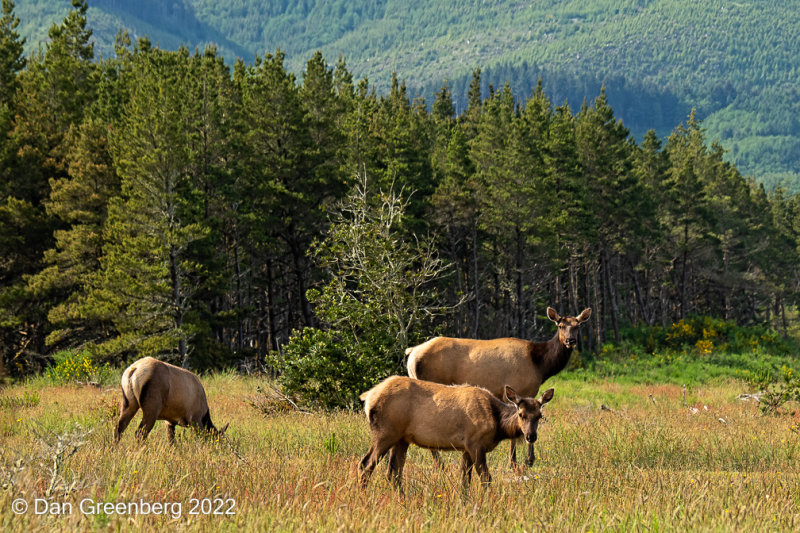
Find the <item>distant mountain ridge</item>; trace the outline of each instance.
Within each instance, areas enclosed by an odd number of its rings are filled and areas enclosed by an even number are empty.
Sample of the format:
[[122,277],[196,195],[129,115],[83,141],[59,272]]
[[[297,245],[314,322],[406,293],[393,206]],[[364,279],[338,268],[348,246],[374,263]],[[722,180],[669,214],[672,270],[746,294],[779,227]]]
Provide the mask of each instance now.
[[[116,32],[123,26],[135,37],[146,35],[162,48],[215,44],[230,63],[238,56],[248,63],[277,47],[287,53],[287,67],[299,73],[314,51],[321,50],[331,64],[342,54],[354,75],[369,78],[379,91],[387,87],[393,71],[405,80],[412,94],[421,94],[429,101],[446,79],[461,110],[473,69],[482,68],[485,85],[509,83],[519,98],[527,96],[540,75],[546,91],[556,105],[567,99],[574,108],[596,96],[603,84],[617,114],[638,138],[652,127],[663,137],[696,107],[710,139],[718,139],[741,170],[772,186],[782,180],[794,190],[800,189],[800,53],[800,0],[727,2],[719,0],[596,0],[591,2],[543,0],[528,2],[507,0],[466,2],[455,0],[285,0],[268,2],[261,0],[90,0],[89,23],[94,30],[97,55],[111,56]],[[62,19],[69,7],[69,0],[17,0],[16,14],[23,20],[19,31],[28,39],[27,48],[31,52],[46,38],[49,25]]]

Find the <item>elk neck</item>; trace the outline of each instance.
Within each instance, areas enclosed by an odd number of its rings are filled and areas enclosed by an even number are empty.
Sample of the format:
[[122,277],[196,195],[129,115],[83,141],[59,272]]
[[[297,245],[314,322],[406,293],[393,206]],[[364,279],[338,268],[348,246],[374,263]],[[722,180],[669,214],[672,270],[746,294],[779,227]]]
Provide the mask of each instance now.
[[563,370],[569,361],[574,348],[568,348],[561,343],[559,337],[557,330],[554,336],[550,341],[542,343],[538,343],[534,345],[534,351],[540,355],[534,359],[537,363],[540,369],[542,376],[542,382]]
[[521,435],[522,431],[519,425],[517,414],[517,407],[513,404],[504,402],[496,398],[493,398],[493,412],[497,428],[495,440],[497,442],[506,439],[512,439]]

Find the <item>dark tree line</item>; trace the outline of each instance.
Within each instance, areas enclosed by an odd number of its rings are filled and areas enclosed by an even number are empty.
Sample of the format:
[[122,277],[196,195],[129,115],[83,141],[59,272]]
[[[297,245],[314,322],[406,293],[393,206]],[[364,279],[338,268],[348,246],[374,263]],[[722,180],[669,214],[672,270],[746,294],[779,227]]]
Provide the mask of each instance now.
[[402,223],[405,236],[435,235],[439,256],[449,267],[436,286],[443,307],[462,301],[438,326],[440,332],[469,337],[538,336],[547,304],[566,314],[590,306],[595,310],[582,344],[588,350],[619,338],[622,327],[670,323],[691,314],[707,314],[746,323],[764,323],[785,331],[800,296],[797,264],[800,239],[800,199],[778,190],[769,193],[724,160],[720,146],[709,143],[693,113],[663,143],[651,130],[639,145],[615,116],[603,91],[574,114],[566,104],[552,103],[540,86],[524,99],[507,86],[482,93],[480,71],[475,71],[466,108],[457,116],[446,84],[431,103],[409,99],[405,85],[395,78],[388,94],[378,95],[366,80],[355,82],[342,59],[330,67],[319,53],[309,60],[299,79],[286,70],[280,50],[249,64],[227,65],[214,49],[165,51],[142,39],[133,44],[121,33],[114,58],[96,61],[86,23],[86,1],[78,0],[40,52],[24,59],[12,1],[4,0],[0,28],[0,352],[7,372],[18,374],[43,366],[54,351],[82,346],[113,362],[144,354],[168,355],[195,368],[231,364],[279,350],[296,328],[320,325],[306,293],[337,274],[314,262],[308,250],[327,233],[330,209],[365,175],[374,191],[400,191],[409,199]]

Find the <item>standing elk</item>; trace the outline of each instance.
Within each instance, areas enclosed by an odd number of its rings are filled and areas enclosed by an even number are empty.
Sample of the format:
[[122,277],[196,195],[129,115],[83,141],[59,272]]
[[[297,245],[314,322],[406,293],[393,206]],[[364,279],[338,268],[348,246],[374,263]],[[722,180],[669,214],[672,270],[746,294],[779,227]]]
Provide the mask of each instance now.
[[166,420],[169,443],[174,443],[175,435],[175,426],[192,427],[199,431],[204,430],[216,435],[223,435],[229,425],[218,431],[212,423],[204,389],[198,377],[190,371],[150,357],[145,357],[133,363],[123,372],[121,380],[122,397],[119,418],[114,431],[114,442],[118,443],[122,434],[138,410],[142,408],[142,420],[136,432],[137,437],[141,442],[147,437],[157,420]]
[[521,397],[509,386],[503,387],[506,404],[486,389],[467,385],[450,386],[393,375],[361,395],[371,432],[371,446],[359,465],[361,485],[366,485],[375,467],[385,454],[389,453],[388,479],[401,489],[403,469],[409,444],[433,450],[462,450],[462,480],[465,486],[470,482],[473,465],[483,483],[492,482],[486,462],[486,454],[494,449],[501,440],[523,437],[531,444],[536,441],[542,405],[550,401],[555,393],[552,388],[546,391],[541,398]]
[[[503,398],[505,384],[509,385],[524,396],[535,396],[543,382],[565,368],[577,343],[579,326],[591,316],[591,308],[587,308],[576,317],[560,316],[553,308],[547,307],[547,315],[558,327],[555,336],[547,342],[535,342],[514,338],[502,338],[489,340],[437,337],[406,350],[408,375],[413,378],[444,384],[468,384],[485,388],[498,398]],[[530,466],[536,461],[533,443],[529,443],[525,465]],[[516,468],[516,441],[511,440],[510,459],[512,468]],[[434,451],[434,458],[438,463],[438,454]]]

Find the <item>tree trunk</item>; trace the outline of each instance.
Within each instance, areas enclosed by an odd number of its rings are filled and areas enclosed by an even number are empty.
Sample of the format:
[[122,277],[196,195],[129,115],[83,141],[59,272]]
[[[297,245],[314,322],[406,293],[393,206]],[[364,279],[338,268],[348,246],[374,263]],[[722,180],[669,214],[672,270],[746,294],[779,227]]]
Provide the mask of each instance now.
[[780,311],[784,338],[788,338],[788,325],[786,317],[784,302],[783,296],[784,295],[780,294],[779,303],[780,301]]
[[579,306],[577,298],[577,273],[574,264],[573,258],[570,254],[568,261],[568,276],[569,280],[568,287],[568,295],[571,307],[573,312],[579,312]]
[[619,343],[618,309],[611,270],[611,263],[607,247],[603,244],[601,254],[601,259],[604,278],[604,284],[606,291],[608,303],[607,307],[611,320],[615,342]]
[[472,338],[477,338],[479,329],[480,319],[480,309],[481,305],[480,294],[479,264],[478,257],[477,217],[476,216],[472,231],[473,272],[474,296],[474,321]]
[[176,329],[178,330],[180,336],[178,344],[178,352],[182,367],[188,369],[189,365],[187,343],[182,331],[183,311],[183,306],[181,290],[181,276],[179,270],[177,249],[173,246],[170,246],[169,259],[169,265],[170,279],[172,290],[172,304],[175,310],[174,320]]
[[631,278],[634,288],[634,297],[642,319],[647,325],[653,325],[651,314],[647,304],[646,303],[644,294],[638,273],[636,272],[634,263],[626,255],[626,261],[630,270]]
[[595,329],[596,349],[599,350],[603,343],[605,335],[604,334],[604,324],[603,326],[604,317],[600,303],[600,299],[598,287],[597,272],[597,266],[596,261],[592,261],[591,265],[592,288],[594,304],[596,330]]
[[[233,230],[234,244],[233,242],[234,260],[234,265],[236,284],[236,304],[238,309],[244,309],[245,307],[243,300],[242,289],[242,272],[239,251],[239,238],[237,225],[234,224]],[[237,334],[238,338],[236,344],[238,350],[242,350],[244,345],[244,320],[243,315],[239,315],[237,322]]]
[[297,297],[303,318],[303,323],[305,326],[314,327],[315,323],[312,311],[309,303],[306,297],[306,267],[304,264],[305,251],[300,246],[296,239],[293,238],[290,246],[291,250],[295,277],[298,293]]
[[521,230],[518,226],[515,231],[516,235],[516,252],[515,256],[516,262],[516,312],[516,337],[520,338],[524,338],[524,318],[523,307],[524,303],[523,284],[523,238]]
[[266,345],[271,349],[278,350],[276,322],[274,303],[274,278],[273,273],[272,260],[268,259],[266,262],[267,284],[265,292],[267,316],[268,323],[267,326],[267,340]]
[[688,222],[684,222],[684,247],[682,257],[680,292],[680,311],[679,318],[684,319],[686,316],[686,305],[687,277],[688,244],[688,235],[689,227]]

